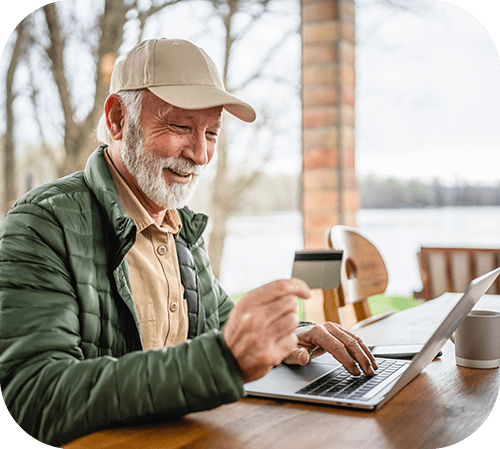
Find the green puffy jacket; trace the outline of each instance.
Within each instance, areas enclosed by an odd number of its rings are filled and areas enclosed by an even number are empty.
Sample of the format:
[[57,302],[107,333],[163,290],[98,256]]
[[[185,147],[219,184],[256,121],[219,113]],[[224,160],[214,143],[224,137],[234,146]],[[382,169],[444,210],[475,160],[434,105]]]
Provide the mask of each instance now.
[[207,218],[186,208],[179,211],[183,226],[180,236],[186,250],[180,252],[183,258],[191,259],[192,274],[182,268],[189,260],[181,263],[182,282],[191,275],[186,294],[194,294],[196,317],[190,316],[191,335],[198,335],[180,346],[147,351],[142,350],[137,311],[131,294],[125,255],[135,241],[136,227],[132,219],[126,216],[100,147],[91,157],[85,170],[33,190],[16,203],[0,227],[0,384],[6,405],[13,417],[25,431],[42,442],[57,446],[81,436],[107,427],[138,424],[170,419],[237,400],[245,394],[237,363],[227,347],[221,332],[234,303],[222,289],[210,270],[202,234]]

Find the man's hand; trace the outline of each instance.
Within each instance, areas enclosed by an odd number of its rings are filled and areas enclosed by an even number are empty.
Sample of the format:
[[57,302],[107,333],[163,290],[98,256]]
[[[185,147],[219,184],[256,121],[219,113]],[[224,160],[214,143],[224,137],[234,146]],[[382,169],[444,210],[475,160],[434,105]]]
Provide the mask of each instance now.
[[261,287],[242,297],[231,312],[224,330],[224,337],[228,347],[238,363],[242,377],[244,383],[255,380],[265,375],[275,366],[279,365],[285,357],[297,348],[298,339],[294,332],[299,324],[297,297],[304,299],[310,298],[311,294],[309,287],[302,281],[297,279],[275,281]]
[[353,375],[360,375],[357,363],[366,375],[374,375],[374,369],[378,369],[375,359],[368,348],[363,342],[361,338],[353,334],[339,325],[329,322],[322,325],[306,326],[298,328],[296,332],[298,339],[298,347],[289,354],[284,360],[284,363],[305,365],[313,358],[326,352],[330,353],[334,357]]

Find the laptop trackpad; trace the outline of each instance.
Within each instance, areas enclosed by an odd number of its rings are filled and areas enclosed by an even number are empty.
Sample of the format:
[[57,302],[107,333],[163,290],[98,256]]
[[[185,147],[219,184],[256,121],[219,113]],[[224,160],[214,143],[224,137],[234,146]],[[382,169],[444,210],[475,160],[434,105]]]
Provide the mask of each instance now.
[[273,370],[262,378],[244,385],[245,391],[250,394],[255,393],[268,394],[288,394],[293,393],[332,370],[336,369],[340,364],[328,353],[314,359],[306,366],[290,365],[283,364]]

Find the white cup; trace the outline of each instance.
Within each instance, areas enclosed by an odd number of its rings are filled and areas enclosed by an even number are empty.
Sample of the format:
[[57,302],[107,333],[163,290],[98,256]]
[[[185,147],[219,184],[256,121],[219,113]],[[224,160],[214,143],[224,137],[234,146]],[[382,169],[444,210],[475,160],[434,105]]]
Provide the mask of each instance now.
[[494,311],[472,310],[460,325],[451,339],[455,344],[456,364],[462,366],[472,368],[481,368],[483,369],[500,367],[500,313]]

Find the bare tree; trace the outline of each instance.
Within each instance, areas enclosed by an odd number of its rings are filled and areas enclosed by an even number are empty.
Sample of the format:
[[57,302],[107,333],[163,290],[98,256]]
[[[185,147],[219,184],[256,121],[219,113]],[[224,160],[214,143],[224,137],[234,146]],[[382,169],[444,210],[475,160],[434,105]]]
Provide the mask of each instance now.
[[[51,3],[31,14],[38,27],[31,27],[31,50],[37,50],[38,59],[30,58],[31,71],[36,72],[49,70],[58,100],[51,103],[56,105],[50,112],[53,122],[58,122],[57,114],[62,115],[59,125],[62,137],[64,155],[57,167],[60,177],[83,167],[86,160],[95,147],[93,133],[102,112],[102,108],[109,91],[110,75],[120,48],[123,43],[125,26],[129,22],[138,22],[137,41],[141,38],[145,26],[148,19],[166,7],[179,2],[181,0],[152,0],[146,8],[141,0],[96,0],[89,10],[96,10],[94,20],[89,22],[82,21],[76,9],[79,2],[71,1]],[[68,64],[68,53],[75,51],[91,55],[94,69],[93,98],[83,102],[89,106],[84,114],[77,94],[80,87],[73,80],[75,69]],[[31,88],[33,102],[37,101],[37,88]],[[78,48],[72,47],[77,39]],[[44,27],[40,24],[43,17]]]
[[3,217],[11,206],[17,197],[15,174],[14,129],[14,121],[13,104],[16,97],[13,86],[14,76],[20,60],[25,50],[24,46],[25,36],[25,19],[19,23],[16,29],[16,38],[13,49],[11,58],[6,77],[6,100],[5,104],[6,122],[6,129],[3,141],[3,196],[0,211],[0,216]]
[[[242,197],[259,179],[262,174],[264,165],[271,158],[271,152],[264,156],[259,165],[253,169],[248,169],[244,175],[232,178],[229,157],[232,146],[226,129],[224,127],[218,145],[218,157],[213,186],[213,195],[211,212],[213,226],[209,242],[209,252],[212,268],[216,276],[219,276],[227,229],[228,220],[234,212],[239,201]],[[235,86],[231,85],[229,75],[232,63],[238,51],[238,45],[256,25],[261,18],[268,13],[273,0],[208,0],[212,3],[214,14],[222,21],[224,32],[224,54],[222,72],[223,81],[228,91],[233,93],[243,89],[256,80],[265,76],[263,72],[265,68],[292,34],[299,34],[300,28],[295,29],[283,35],[276,44],[266,49],[259,65],[244,81]],[[238,30],[236,24],[238,13],[244,13],[248,18],[246,25]],[[261,117],[260,122],[255,129],[255,133],[258,133],[258,127],[273,126],[265,117]]]
[[[41,137],[41,147],[44,154],[52,159],[57,166],[57,174],[61,176],[82,168],[88,156],[95,148],[93,133],[99,119],[109,89],[110,75],[116,58],[124,41],[125,31],[133,23],[135,41],[141,41],[148,19],[181,0],[85,0],[92,4],[87,10],[93,17],[82,20],[77,0],[68,0],[47,5],[31,14],[33,26],[28,30],[31,40],[28,59],[32,82],[30,87],[26,89],[35,111],[44,111],[33,116]],[[263,79],[265,69],[292,35],[299,36],[299,14],[294,29],[287,32],[274,44],[262,49],[260,62],[245,80],[234,81],[229,75],[239,54],[245,50],[242,43],[252,32],[264,16],[275,13],[271,8],[271,4],[279,4],[281,0],[203,0],[209,4],[223,31],[223,48],[222,75],[229,92],[237,92],[256,82]],[[226,126],[219,142],[212,208],[214,228],[210,238],[210,253],[215,273],[218,274],[227,230],[227,222],[238,204],[239,199],[258,181],[264,165],[271,156],[272,148],[268,148],[267,155],[261,157],[260,164],[238,177],[231,176],[230,149],[242,148],[241,138],[235,145],[236,138],[230,133],[232,126]],[[94,72],[93,92],[80,92],[88,86],[81,87],[75,80],[75,52],[81,52],[82,67],[76,66],[77,70],[83,69],[84,56],[90,55],[91,59]],[[47,122],[61,134],[63,154],[60,158],[48,145]],[[253,128],[255,137],[262,130],[272,127],[271,121],[266,119],[266,114],[259,111],[260,120]],[[37,88],[36,81],[42,73],[51,83],[50,87]],[[47,91],[52,92],[51,109],[47,110]],[[133,44],[128,34],[127,45]]]

